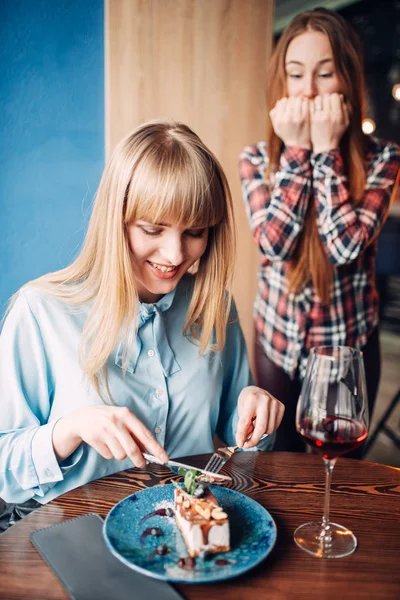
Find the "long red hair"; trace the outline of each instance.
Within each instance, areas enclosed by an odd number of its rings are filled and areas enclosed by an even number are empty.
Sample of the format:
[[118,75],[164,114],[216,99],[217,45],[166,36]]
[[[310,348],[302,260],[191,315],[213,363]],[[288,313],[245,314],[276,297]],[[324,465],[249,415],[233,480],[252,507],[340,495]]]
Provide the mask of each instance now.
[[[286,52],[291,41],[300,34],[310,30],[321,32],[327,36],[331,45],[335,67],[340,84],[341,91],[345,97],[350,110],[350,124],[340,143],[351,197],[356,204],[365,190],[366,173],[365,169],[366,139],[361,126],[364,115],[365,99],[364,68],[362,47],[359,37],[350,25],[338,14],[326,9],[320,8],[300,14],[293,19],[280,38],[272,56],[268,70],[267,111],[267,140],[269,159],[267,170],[267,179],[278,167],[283,145],[281,139],[275,134],[269,113],[279,99],[287,95],[285,63]],[[330,298],[333,269],[324,250],[317,228],[315,207],[311,202],[306,215],[304,228],[290,264],[289,277],[289,290],[296,293],[300,291],[305,282],[311,279],[323,304],[328,304]]]

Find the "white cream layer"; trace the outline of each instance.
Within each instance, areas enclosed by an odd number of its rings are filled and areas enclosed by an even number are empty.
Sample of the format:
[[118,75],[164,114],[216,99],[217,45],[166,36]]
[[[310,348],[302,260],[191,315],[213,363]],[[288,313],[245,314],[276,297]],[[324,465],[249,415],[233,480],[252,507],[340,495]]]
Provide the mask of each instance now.
[[198,552],[201,550],[205,550],[216,547],[221,547],[229,546],[229,524],[226,520],[224,524],[211,526],[208,533],[208,540],[203,540],[203,531],[200,525],[190,522],[183,518],[177,510],[175,517],[179,524],[179,526],[185,539],[191,550]]

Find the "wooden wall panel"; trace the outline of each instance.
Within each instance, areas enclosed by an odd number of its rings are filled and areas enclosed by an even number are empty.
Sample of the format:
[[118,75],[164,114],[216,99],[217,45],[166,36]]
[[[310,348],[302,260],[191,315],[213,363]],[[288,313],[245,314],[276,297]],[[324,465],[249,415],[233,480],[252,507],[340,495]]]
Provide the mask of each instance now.
[[245,145],[263,138],[265,126],[265,107],[264,96],[266,67],[272,44],[273,0],[106,0],[106,151],[108,155],[122,136],[144,121],[158,117],[169,117],[187,123],[215,153],[225,169],[234,198],[238,232],[238,251],[234,293],[250,354],[252,353],[252,309],[256,288],[256,275],[258,264],[258,252],[252,240],[241,194],[237,165],[238,154]]

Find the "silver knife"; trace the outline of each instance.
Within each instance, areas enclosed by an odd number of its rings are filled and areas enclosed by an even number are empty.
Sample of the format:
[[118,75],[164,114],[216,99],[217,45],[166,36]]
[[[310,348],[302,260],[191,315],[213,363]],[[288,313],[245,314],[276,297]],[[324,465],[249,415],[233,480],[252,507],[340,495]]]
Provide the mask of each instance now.
[[225,475],[213,473],[197,467],[179,462],[171,460],[163,462],[151,454],[143,453],[144,458],[150,463],[166,466],[172,470],[175,474],[177,468],[183,468],[187,470],[194,470],[199,471],[202,475],[198,477],[198,481],[204,483],[213,484],[225,484],[232,481],[231,477]]

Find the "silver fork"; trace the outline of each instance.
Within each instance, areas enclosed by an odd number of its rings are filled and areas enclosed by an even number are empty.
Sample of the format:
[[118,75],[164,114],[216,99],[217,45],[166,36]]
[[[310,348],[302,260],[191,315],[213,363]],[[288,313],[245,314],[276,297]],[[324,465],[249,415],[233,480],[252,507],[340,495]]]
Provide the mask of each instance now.
[[[224,447],[217,449],[217,451],[213,453],[208,462],[204,470],[210,472],[217,474],[240,446],[234,446],[232,447]],[[270,434],[263,434],[260,439],[260,441],[266,438]],[[251,438],[253,432],[246,437],[245,443]]]

